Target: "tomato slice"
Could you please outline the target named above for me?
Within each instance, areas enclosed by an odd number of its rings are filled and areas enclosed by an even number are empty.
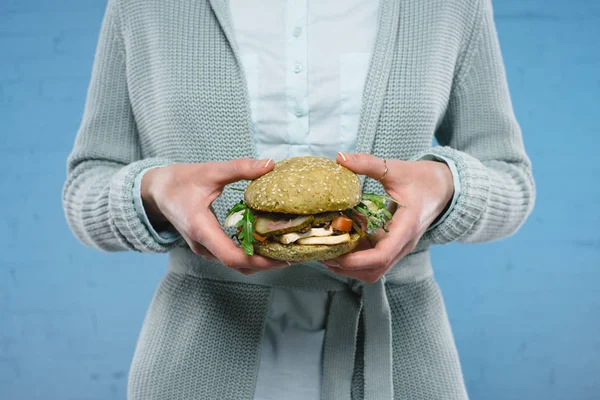
[[[331,227],[335,230],[342,232],[350,232],[352,228],[353,224],[353,220],[344,215],[335,218],[331,223]]]

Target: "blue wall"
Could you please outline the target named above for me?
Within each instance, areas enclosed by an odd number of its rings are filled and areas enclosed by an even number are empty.
[[[445,295],[472,400],[600,400],[600,171],[594,152],[600,144],[600,5],[597,0],[495,0],[496,16],[514,103],[533,162],[539,197],[533,216],[517,235],[502,242],[473,246],[450,245],[433,251],[437,277]],[[124,399],[127,370],[144,313],[164,268],[166,257],[131,254],[105,254],[83,247],[73,238],[62,216],[60,193],[65,174],[65,162],[80,120],[99,28],[105,4],[104,0],[0,0],[0,399],[89,400]]]

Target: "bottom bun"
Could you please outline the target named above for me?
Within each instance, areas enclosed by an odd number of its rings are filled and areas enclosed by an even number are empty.
[[[255,242],[254,249],[256,254],[266,257],[279,260],[293,262],[321,261],[335,258],[350,252],[358,246],[360,236],[355,233],[351,235],[351,242],[334,245],[307,245],[289,244],[285,245],[277,242]]]

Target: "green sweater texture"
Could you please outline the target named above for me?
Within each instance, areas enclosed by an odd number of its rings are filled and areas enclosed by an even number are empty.
[[[154,296],[140,334],[129,377],[128,399],[253,399],[260,345],[273,286],[330,291],[331,301],[324,346],[323,399],[351,399],[463,400],[468,398],[456,348],[440,290],[435,281],[429,259],[429,247],[453,242],[474,243],[504,239],[518,230],[533,210],[535,187],[520,128],[513,111],[490,0],[381,0],[377,35],[366,80],[358,131],[357,150],[388,159],[414,160],[429,154],[453,160],[458,171],[462,190],[450,215],[423,236],[413,253],[401,260],[380,283],[369,285],[336,276],[314,262],[247,277],[193,254],[183,241],[166,245],[157,242],[136,213],[132,190],[136,176],[145,169],[170,164],[228,160],[256,156],[247,87],[234,36],[226,0],[109,0],[102,25],[83,117],[67,167],[62,199],[66,218],[75,236],[85,244],[106,251],[169,252],[169,267]],[[241,198],[239,192],[228,190],[212,205],[221,224],[229,208]],[[364,192],[384,193],[377,180],[363,179]]]

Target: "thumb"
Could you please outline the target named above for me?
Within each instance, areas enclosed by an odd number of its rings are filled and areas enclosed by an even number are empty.
[[[248,158],[242,158],[224,162],[216,162],[206,163],[209,168],[209,173],[217,184],[225,185],[242,180],[250,180],[255,179],[264,174],[271,171],[274,167],[275,163],[272,159],[257,160]]]
[[[378,180],[384,176],[386,169],[386,164],[384,160],[367,153],[358,153],[352,154],[339,152],[336,158],[336,161],[343,166],[349,169],[357,174],[369,176],[371,178]]]

